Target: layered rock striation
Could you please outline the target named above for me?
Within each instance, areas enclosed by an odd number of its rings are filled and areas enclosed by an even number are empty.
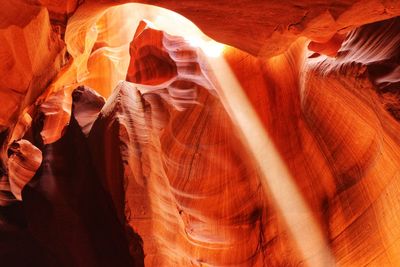
[[[190,19],[209,36],[226,44],[217,56],[207,54],[211,40],[183,18],[177,16],[175,24],[161,26],[176,15],[160,9],[137,4],[119,5],[129,1],[21,1],[13,0],[2,9],[0,56],[4,62],[0,94],[0,259],[5,266],[357,266],[397,266],[400,234],[398,212],[400,156],[399,122],[400,40],[400,1],[325,1],[313,3],[306,1],[239,1],[235,4],[215,1],[175,3],[159,0],[156,5],[178,12]]]

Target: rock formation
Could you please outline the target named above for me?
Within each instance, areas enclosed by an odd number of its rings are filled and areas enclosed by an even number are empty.
[[[395,266],[400,265],[400,219],[398,215],[400,189],[400,101],[400,1],[264,1],[137,1],[95,1],[14,0],[6,2],[0,12],[0,57],[3,62],[0,94],[0,266],[10,267],[35,266],[95,267],[102,266]]]

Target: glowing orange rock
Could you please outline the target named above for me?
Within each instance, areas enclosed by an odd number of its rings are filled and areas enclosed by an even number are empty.
[[[156,5],[176,11],[190,19],[208,35],[233,47],[226,46],[221,56],[211,60],[194,40],[159,29],[140,19],[158,20],[158,26],[174,17],[154,7],[137,4],[116,7],[133,1],[66,1],[50,0],[28,1],[6,1],[0,11],[0,58],[2,62],[0,88],[0,248],[1,263],[10,266],[26,266],[20,259],[23,255],[42,266],[142,266],[144,261],[147,266],[334,266],[399,265],[400,221],[398,217],[400,142],[398,137],[400,113],[398,86],[400,82],[399,45],[399,1],[278,1],[241,1],[235,5],[228,1],[158,1]],[[266,153],[266,140],[271,142],[274,154]],[[182,28],[196,26],[183,23],[184,19],[179,18]]]
[[[24,187],[31,179],[34,176],[42,161],[42,152],[36,147],[26,140],[21,140],[15,142],[11,144],[9,148],[8,173],[10,181],[10,190],[18,200],[22,200],[21,197],[21,192]]]

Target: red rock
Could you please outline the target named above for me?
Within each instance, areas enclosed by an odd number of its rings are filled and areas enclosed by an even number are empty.
[[[9,158],[7,163],[8,165],[8,174],[10,182],[10,190],[18,200],[22,200],[21,197],[21,192],[24,187],[31,179],[34,176],[42,161],[42,152],[28,141],[21,139],[23,140],[16,141],[10,145],[8,150]]]
[[[0,12],[0,56],[2,77],[0,95],[0,257],[4,266],[229,266],[396,266],[400,264],[399,252],[400,222],[398,218],[400,143],[398,136],[400,112],[398,87],[400,83],[399,50],[400,39],[399,24],[400,2],[396,0],[382,1],[252,1],[138,1],[169,9],[146,6],[127,0],[101,1],[14,0],[4,3]],[[224,44],[210,57],[207,44],[216,44],[211,38]],[[173,10],[191,20],[174,15]]]

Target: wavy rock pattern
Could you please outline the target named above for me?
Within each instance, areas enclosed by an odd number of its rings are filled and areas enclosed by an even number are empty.
[[[104,172],[107,185],[112,191],[116,205],[123,213],[125,204],[125,217],[144,239],[145,251],[148,245],[150,251],[158,249],[146,257],[148,265],[160,266],[187,265],[193,263],[207,262],[217,264],[262,263],[262,255],[259,249],[261,220],[264,197],[258,180],[243,179],[243,175],[258,175],[251,165],[243,162],[247,160],[242,148],[232,149],[226,139],[230,142],[238,143],[237,137],[231,134],[233,129],[229,118],[216,99],[205,90],[201,89],[197,100],[204,105],[193,105],[181,113],[174,109],[170,111],[168,122],[156,113],[161,111],[168,114],[160,97],[153,93],[142,95],[136,88],[129,84],[120,84],[110,99],[112,106],[105,106],[99,119],[95,124],[89,138],[93,138],[94,155],[101,155],[101,150],[95,149],[95,144],[100,140],[109,145],[120,143],[120,154],[121,160],[119,164],[109,160],[113,155],[103,154],[100,174]],[[184,127],[176,127],[184,121],[190,126],[195,122],[194,136],[188,134]],[[230,256],[238,246],[246,246],[251,245],[236,257]],[[208,131],[214,130],[216,126],[221,130],[219,134],[208,136]],[[236,210],[238,203],[247,202],[240,210]],[[225,189],[223,194],[218,193],[222,185]],[[104,130],[110,127],[114,130],[104,133]],[[161,131],[154,126],[164,125]],[[244,190],[240,193],[236,190],[239,186]],[[202,180],[201,186],[193,181]],[[219,162],[218,155],[225,155]],[[227,210],[221,215],[219,210]],[[214,168],[209,168],[212,161]],[[124,194],[126,199],[120,199]],[[200,260],[197,255],[203,255]],[[160,192],[160,188],[167,189]]]
[[[335,59],[316,58],[308,61],[306,67],[305,87],[302,96],[303,110],[309,126],[316,137],[333,175],[335,187],[335,195],[326,211],[329,224],[329,235],[332,242],[332,247],[337,253],[338,263],[347,266],[382,265],[393,264],[398,260],[394,253],[398,249],[397,241],[398,232],[394,230],[398,220],[396,215],[386,214],[382,208],[397,197],[396,186],[399,168],[398,161],[399,140],[396,133],[399,126],[395,120],[396,116],[383,100],[385,91],[380,89],[377,77],[384,77],[396,68],[398,51],[398,18],[383,22],[364,26],[348,35]],[[349,251],[343,251],[343,243],[350,243]],[[330,118],[336,122],[334,124],[323,118]],[[323,95],[319,88],[325,88]],[[363,226],[368,221],[368,228]],[[328,108],[334,104],[336,108]]]
[[[18,117],[21,109],[35,101],[46,86],[61,68],[64,58],[63,54],[64,44],[52,31],[47,10],[43,7],[33,5],[29,4],[24,1],[7,1],[4,5],[1,12],[2,21],[0,27],[1,44],[3,44],[0,49],[0,57],[3,63],[0,72],[3,78],[1,82],[0,98],[9,100],[3,102],[0,111],[0,127],[10,127]]]
[[[21,192],[24,187],[30,180],[34,176],[42,161],[42,152],[36,147],[32,145],[29,141],[25,140],[21,140],[15,142],[10,145],[8,153],[9,154],[8,167],[8,173],[10,181],[10,190],[18,200],[22,200],[21,197]]]
[[[132,1],[92,1],[14,0],[5,3],[0,13],[0,58],[3,62],[0,95],[0,264],[9,267],[36,266],[303,266],[397,266],[400,262],[399,254],[400,220],[398,214],[400,155],[399,123],[400,45],[400,1],[257,1],[245,0],[232,3],[228,1],[141,1],[176,11],[190,19],[197,25],[162,9],[138,4],[118,5]],[[257,157],[264,147],[252,147],[245,136],[270,140],[276,148],[278,161],[282,161],[296,190],[290,191],[281,172],[272,177],[280,188],[279,195],[269,183],[262,161],[274,172],[276,166]],[[211,39],[198,32],[197,26],[211,37],[228,45],[220,56],[213,60],[206,53],[207,47],[197,46],[191,37],[194,31],[204,43]],[[304,210],[296,209],[298,200],[303,201],[310,216],[297,216],[307,220],[289,221]],[[238,88],[244,93],[237,105],[229,106]],[[296,239],[296,231],[312,234],[300,240]],[[256,115],[245,117],[246,109],[254,110]],[[282,210],[282,202],[290,204],[291,210]],[[255,121],[259,121],[262,131],[253,127]],[[321,243],[314,243],[319,232]],[[325,248],[334,261],[326,257]]]
[[[86,139],[76,119],[84,104],[93,96],[89,89],[79,88],[74,93],[80,94],[80,97],[74,97],[71,120],[62,138],[53,144],[46,145],[42,148],[43,154],[43,161],[33,180],[24,189],[22,195],[25,205],[29,227],[34,237],[50,251],[52,255],[66,266],[139,266],[139,258],[132,260],[129,253],[123,226],[119,223],[109,197],[102,187],[90,159],[89,151]],[[87,110],[91,110],[92,102],[87,106]],[[79,107],[75,114],[75,106]],[[134,245],[140,247],[139,242]]]

